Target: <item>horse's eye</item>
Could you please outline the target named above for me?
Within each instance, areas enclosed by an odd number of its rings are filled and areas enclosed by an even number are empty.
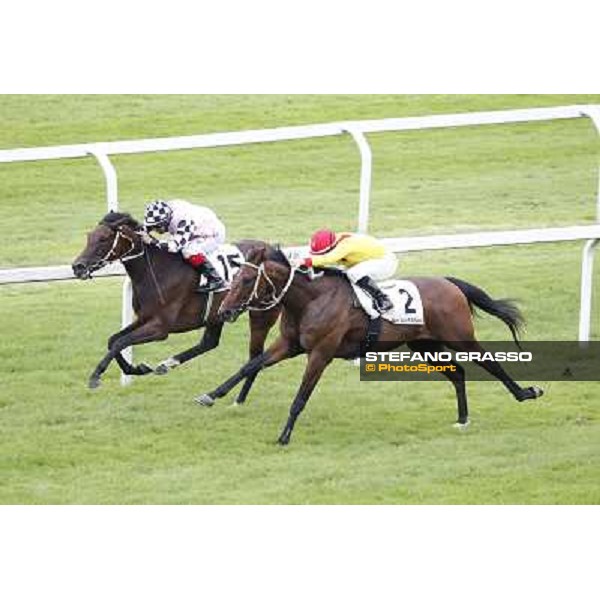
[[[240,281],[242,281],[242,285],[247,286],[248,286],[253,283],[253,278],[251,277],[245,277]]]

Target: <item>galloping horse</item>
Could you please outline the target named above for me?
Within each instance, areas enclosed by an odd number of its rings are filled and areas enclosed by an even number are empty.
[[[218,347],[223,325],[217,311],[226,292],[210,294],[196,292],[198,273],[181,256],[144,244],[138,232],[140,224],[128,214],[112,212],[105,216],[89,235],[85,249],[74,261],[72,267],[75,276],[82,280],[90,278],[93,272],[109,263],[120,260],[131,280],[133,289],[133,305],[136,315],[135,321],[108,339],[108,352],[96,367],[89,379],[89,388],[100,386],[100,378],[112,360],[116,360],[123,373],[129,375],[163,374],[199,355]],[[171,334],[202,328],[206,329],[199,344],[164,361],[155,370],[145,364],[132,365],[120,353],[129,346],[165,339]],[[258,356],[263,352],[266,336],[278,318],[280,307],[252,312],[250,319],[250,357]],[[242,241],[237,245],[245,257],[252,251],[266,250],[269,245],[259,241]],[[240,395],[242,403],[255,378],[250,376]]]
[[[334,358],[353,358],[359,356],[367,336],[369,319],[362,309],[355,307],[354,295],[348,280],[336,271],[314,279],[294,269],[281,251],[273,248],[256,248],[249,253],[246,262],[236,276],[219,312],[226,321],[234,321],[241,312],[259,302],[278,297],[283,307],[279,337],[264,353],[248,362],[241,370],[211,393],[197,397],[197,403],[211,406],[216,399],[225,395],[244,378],[256,374],[259,370],[303,353],[309,354],[307,364],[301,384],[291,406],[289,418],[278,440],[280,444],[288,444],[296,421],[325,369]],[[493,300],[487,293],[473,285],[453,278],[434,278],[421,277],[410,279],[417,287],[422,297],[425,321],[424,325],[395,325],[383,320],[377,346],[393,349],[407,342],[410,349],[431,353],[443,351],[445,347],[463,351],[484,352],[474,335],[472,312],[473,305],[502,320],[510,328],[516,343],[518,331],[523,319],[516,305],[508,300]],[[485,360],[477,363],[502,382],[518,402],[539,397],[544,392],[538,387],[521,388],[497,362]],[[458,407],[458,427],[468,426],[468,412],[464,369],[459,363],[451,362],[457,369],[442,371],[455,387]]]

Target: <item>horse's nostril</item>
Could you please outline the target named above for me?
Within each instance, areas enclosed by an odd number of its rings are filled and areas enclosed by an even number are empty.
[[[227,309],[219,311],[219,315],[222,321],[232,322],[235,318],[236,314],[236,311],[232,309]]]

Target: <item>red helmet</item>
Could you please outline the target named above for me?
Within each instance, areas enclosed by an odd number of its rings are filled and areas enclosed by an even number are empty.
[[[323,229],[314,233],[310,241],[311,254],[322,254],[326,253],[332,249],[336,242],[336,236],[334,232],[328,229]]]

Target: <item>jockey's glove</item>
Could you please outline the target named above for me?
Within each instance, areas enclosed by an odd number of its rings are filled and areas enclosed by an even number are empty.
[[[151,235],[146,231],[142,231],[141,233],[140,231],[141,238],[143,242],[149,245],[156,245],[158,244],[158,240]]]
[[[312,264],[312,259],[308,258],[296,257],[290,257],[289,260],[290,265],[295,269],[304,269],[309,268]]]

